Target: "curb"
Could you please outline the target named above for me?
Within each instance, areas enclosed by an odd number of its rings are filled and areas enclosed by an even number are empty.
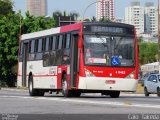
[[[0,90],[13,91],[28,91],[28,88],[0,88]]]

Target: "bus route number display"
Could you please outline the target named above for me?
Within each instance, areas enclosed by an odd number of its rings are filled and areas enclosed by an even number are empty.
[[[115,33],[124,33],[124,28],[115,27],[101,26],[92,26],[91,29],[92,32],[102,32]]]

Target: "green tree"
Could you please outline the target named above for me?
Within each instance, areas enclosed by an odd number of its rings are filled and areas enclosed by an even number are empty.
[[[46,29],[48,29],[54,27],[55,23],[54,19],[49,17],[50,18],[45,18],[44,16],[40,17],[36,17],[29,14],[29,12],[27,12],[26,15],[25,19],[23,19],[22,24],[22,32],[23,34],[33,32],[40,31]]]
[[[65,10],[63,13],[63,16],[67,17],[65,16],[67,16],[67,12]]]
[[[80,15],[76,12],[71,12],[69,15],[74,17],[75,20],[77,20],[79,16]]]
[[[39,31],[41,30],[48,29],[54,27],[54,23],[55,23],[53,18],[47,18],[47,19],[44,17],[37,17],[31,16],[27,11],[25,19],[22,17],[20,13],[10,13],[0,18],[0,53],[0,80],[7,81],[11,81],[11,80],[13,76],[13,71],[17,71],[18,70],[13,70],[17,64],[18,62],[18,48],[19,38],[20,34],[22,34]]]
[[[63,15],[61,11],[60,10],[56,10],[58,11],[53,12],[52,16],[53,16],[54,19],[56,16],[62,16]]]
[[[90,20],[93,22],[96,22],[97,21],[95,17],[93,16],[94,17]]]
[[[98,21],[103,22],[109,22],[111,21],[107,18],[103,18],[105,17],[102,18]]]
[[[82,21],[90,22],[90,19],[87,18]]]
[[[13,14],[11,13],[6,16],[1,17],[0,20],[0,27],[1,25],[0,32],[0,80],[9,81],[11,80],[12,72],[13,74],[12,67],[15,66],[17,64],[18,52],[19,33],[20,29],[19,24],[19,14]]]
[[[139,60],[140,64],[144,64],[152,62],[156,62],[157,61],[158,49],[158,44],[156,43],[144,42],[140,42],[139,45]]]
[[[3,17],[1,16],[6,15],[13,12],[13,1],[11,0],[0,0],[0,17]]]

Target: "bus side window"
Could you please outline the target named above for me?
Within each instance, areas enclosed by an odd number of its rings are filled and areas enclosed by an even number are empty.
[[[38,52],[42,52],[42,38],[40,38],[38,44]]]
[[[34,53],[34,48],[35,50],[34,46],[35,48],[35,40],[32,40],[31,43],[31,53]]]
[[[46,52],[43,56],[43,65],[44,67],[49,66],[49,52]]]
[[[56,36],[53,36],[52,45],[52,50],[56,50]]]
[[[37,40],[37,44],[36,42],[37,47],[36,54],[36,60],[41,60],[42,58],[42,39],[40,38],[38,39]]]
[[[66,40],[66,44],[65,48],[68,48],[66,49],[70,48],[70,43],[71,39],[70,41],[71,37],[70,39],[71,35],[69,34],[67,34]]]
[[[61,35],[60,34],[59,39],[58,49],[62,49],[63,43],[63,35]]]
[[[66,44],[67,36],[65,33],[63,36],[63,44],[62,48],[66,49],[64,48],[66,48]]]
[[[46,42],[45,47],[45,51],[49,51],[49,37],[46,37]]]
[[[50,65],[55,65],[56,56],[56,52],[55,51],[51,51],[50,54]]]
[[[29,56],[28,60],[34,60],[35,58],[35,40],[31,40],[29,43]]]
[[[38,51],[38,46],[39,42],[38,44],[39,40],[37,40],[39,39],[35,40],[35,53],[39,52]]]
[[[49,39],[49,51],[53,50],[52,49],[53,40],[53,36],[50,36]]]
[[[49,66],[49,51],[48,53],[49,49],[49,37],[45,37],[47,38],[44,38],[43,43],[43,48],[44,46],[43,51],[44,51],[43,56],[43,65],[44,67]]]
[[[69,64],[70,62],[70,49],[69,51],[70,45],[70,34],[66,34],[65,37],[64,45],[63,56],[63,62],[62,60],[63,64]]]
[[[56,43],[55,50],[58,49],[59,45],[59,35],[57,35],[56,38]]]
[[[31,53],[31,47],[32,41],[29,41],[29,53]]]
[[[46,39],[44,38],[42,38],[42,51],[45,51],[46,47],[45,49],[46,45]]]

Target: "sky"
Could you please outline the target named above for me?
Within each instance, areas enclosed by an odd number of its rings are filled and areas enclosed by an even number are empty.
[[[96,16],[96,4],[94,4],[89,7],[88,6],[97,0],[48,0],[48,16],[52,16],[52,13],[57,10],[64,11],[66,11],[68,13],[72,12],[76,12],[79,13],[80,17],[83,18],[83,16],[86,18],[93,18],[91,17]],[[138,1],[136,0],[115,0],[115,14],[116,18],[124,18],[125,12],[125,7],[130,5],[131,1]],[[14,2],[14,10],[16,11],[21,10],[23,16],[25,14],[26,8],[26,0],[13,0]],[[154,5],[157,6],[157,1],[159,0],[137,0],[140,1],[142,6],[143,6],[145,2],[154,2]],[[84,15],[84,13],[84,12],[87,7],[87,9]]]

